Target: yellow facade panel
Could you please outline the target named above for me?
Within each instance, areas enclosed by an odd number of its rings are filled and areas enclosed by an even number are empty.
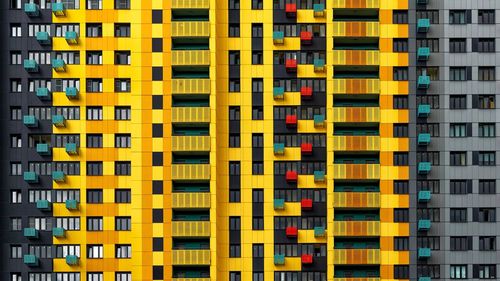
[[[333,136],[333,150],[336,151],[376,151],[380,150],[380,136]]]
[[[332,280],[334,281],[378,281],[382,280],[380,278],[372,277],[365,277],[347,278],[337,278],[337,277]]]
[[[172,180],[210,180],[210,164],[172,164]]]
[[[172,250],[172,265],[210,265],[210,250]]]
[[[332,50],[333,60],[333,65],[380,65],[380,52],[372,50]]]
[[[210,79],[172,79],[172,94],[210,94]]]
[[[334,164],[334,178],[337,179],[380,179],[380,164]]]
[[[172,237],[210,237],[210,228],[211,226],[209,221],[172,221]]]
[[[332,25],[333,31],[333,36],[344,37],[379,37],[379,22],[346,22],[334,21]]]
[[[381,229],[381,225],[379,221],[334,221],[333,224],[334,225],[333,234],[335,236],[380,236]]]
[[[376,192],[334,192],[334,207],[347,208],[380,208],[380,193]]]
[[[210,193],[192,192],[185,193],[172,193],[172,208],[177,208],[182,209],[189,208],[193,208],[197,209],[202,208],[210,208],[210,201],[211,195]]]
[[[172,27],[171,33],[172,37],[210,37],[210,24],[208,21],[202,22],[204,21],[187,21],[185,22],[171,22],[171,29]]]
[[[174,9],[209,9],[210,7],[210,0],[172,0],[171,8]]]
[[[380,79],[333,79],[333,88],[332,90],[333,94],[376,94],[380,93]]]
[[[210,136],[172,136],[172,151],[177,152],[203,151],[210,151],[211,140]]]
[[[378,0],[333,0],[332,3],[332,9],[351,8],[379,8],[380,6],[380,1]]]
[[[211,119],[210,116],[210,107],[173,107],[172,110],[172,123],[209,123]]]
[[[380,264],[380,249],[334,249],[334,263],[337,264]]]
[[[333,122],[380,122],[380,111],[379,107],[333,107]]]
[[[172,66],[210,66],[210,50],[176,50],[171,52],[172,58],[171,62]]]

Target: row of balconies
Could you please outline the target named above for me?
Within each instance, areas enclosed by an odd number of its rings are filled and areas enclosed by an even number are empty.
[[[377,192],[334,192],[334,207],[341,208],[380,208],[380,194]],[[301,209],[304,211],[312,210],[314,204],[312,199],[305,198],[300,201]],[[274,199],[274,210],[282,210],[286,209],[286,203],[284,199]]]
[[[380,264],[380,249],[334,249],[334,264],[340,265],[347,264],[351,264],[355,265],[366,264],[366,265],[373,264]],[[286,264],[286,259],[293,259],[296,257],[286,257],[282,254],[274,254],[274,264],[280,266]],[[313,255],[309,254],[302,254],[300,258],[302,264],[305,265],[312,264],[314,260]]]
[[[39,259],[36,255],[28,254],[30,255],[24,255],[23,257],[23,263],[31,267],[35,267],[39,266]],[[79,263],[79,257],[75,255],[67,255],[65,258],[66,264],[72,266],[77,266]]]

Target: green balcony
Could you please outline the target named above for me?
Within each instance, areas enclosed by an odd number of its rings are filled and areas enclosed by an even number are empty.
[[[23,174],[23,178],[25,182],[30,183],[38,183],[39,179],[38,175],[34,172],[24,172]]]
[[[427,61],[429,59],[430,55],[430,48],[426,47],[419,47],[417,51],[417,59],[420,61]]]
[[[53,181],[58,182],[64,182],[65,180],[65,175],[63,171],[53,171],[52,173],[52,177]]]
[[[418,251],[418,258],[421,259],[429,259],[431,256],[431,249],[429,248],[419,248]]]
[[[418,202],[421,203],[426,203],[430,201],[432,196],[432,195],[431,191],[423,190],[418,192]]]
[[[283,210],[285,207],[285,199],[274,199],[274,209],[277,210]]]
[[[418,221],[418,231],[429,231],[431,227],[431,221],[427,219],[421,219],[419,220]]]
[[[26,115],[24,116],[23,117],[23,124],[27,127],[38,127],[38,119],[33,115]]]
[[[431,140],[431,135],[428,133],[421,133],[419,134],[418,135],[418,145],[429,145]]]
[[[67,31],[65,34],[65,40],[66,40],[68,44],[78,44],[78,34],[76,32],[72,31]]]
[[[418,77],[417,84],[418,89],[428,89],[430,86],[431,81],[429,76],[425,75],[421,75]]]
[[[37,239],[39,236],[39,231],[37,229],[33,228],[24,228],[23,232],[24,236],[25,237],[29,239]]]
[[[33,267],[35,267],[39,265],[39,263],[38,258],[34,255],[24,255],[23,258],[23,263],[28,266]]]
[[[52,3],[52,11],[55,16],[65,16],[66,14],[66,10],[63,3]]]
[[[283,143],[275,143],[274,146],[274,154],[277,155],[284,155],[285,151],[285,144]]]
[[[40,14],[40,10],[38,5],[34,3],[25,3],[24,8],[24,12],[30,17],[38,17]]]
[[[45,45],[49,45],[51,44],[51,40],[50,36],[48,32],[37,32],[36,35],[36,40],[40,43],[38,44]]]
[[[49,146],[49,144],[43,143],[40,143],[36,144],[36,152],[41,155],[49,155],[51,154],[51,150]]]
[[[41,100],[48,100],[50,99],[50,95],[51,93],[49,89],[45,87],[41,87],[36,89],[36,96]]]
[[[314,17],[323,17],[325,14],[325,5],[323,4],[313,4]]]
[[[277,265],[284,265],[285,263],[285,255],[275,254],[274,257],[274,264]]]
[[[79,259],[78,256],[74,255],[67,255],[65,259],[67,264],[71,266],[76,265],[80,264],[79,263]]]
[[[315,127],[324,127],[325,121],[325,116],[322,114],[318,114],[313,116],[314,124]]]
[[[66,64],[64,60],[62,59],[53,59],[52,62],[52,68],[57,72],[66,72]]]
[[[78,201],[73,199],[69,199],[65,201],[65,203],[66,209],[71,210],[77,210],[78,208]]]
[[[323,59],[314,59],[313,63],[314,67],[314,71],[317,72],[323,72],[325,69],[325,60]]]
[[[65,127],[65,119],[63,115],[53,115],[52,118],[52,124],[56,127]]]
[[[314,171],[314,182],[324,182],[325,180],[325,172],[323,171]]]
[[[417,22],[417,32],[421,33],[425,33],[429,31],[430,25],[430,19],[419,19]]]
[[[273,34],[273,43],[276,44],[283,44],[284,42],[284,32],[282,31],[274,31]]]
[[[422,162],[418,163],[418,174],[423,175],[429,174],[431,170],[431,163],[429,162]]]
[[[37,209],[41,210],[42,211],[50,211],[51,209],[51,202],[50,202],[47,200],[38,200],[37,202],[36,200],[36,205]]]
[[[77,88],[75,87],[66,87],[65,93],[67,98],[70,99],[78,99],[79,95],[79,92]]]
[[[420,117],[428,117],[430,114],[431,110],[431,106],[427,104],[422,104],[418,106],[417,111],[417,116]]]
[[[23,65],[25,70],[30,73],[35,73],[39,71],[39,67],[37,62],[35,60],[31,59],[25,59]]]
[[[326,233],[325,227],[314,227],[314,236],[317,237],[324,237]]]
[[[54,237],[61,238],[65,237],[65,229],[60,227],[57,227],[52,229],[52,234]]]
[[[427,5],[429,2],[429,0],[416,0],[417,5]]]
[[[66,153],[70,155],[77,155],[78,153],[78,148],[76,143],[66,143],[65,146]]]
[[[418,281],[431,281],[432,280],[431,277],[420,277],[419,276]]]
[[[273,90],[273,96],[275,100],[280,100],[284,99],[284,87],[274,87]]]

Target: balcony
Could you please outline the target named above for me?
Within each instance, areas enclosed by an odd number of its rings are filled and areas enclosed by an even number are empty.
[[[430,191],[424,190],[422,190],[418,192],[418,202],[421,203],[428,203],[431,199],[432,195]]]
[[[304,86],[300,88],[300,93],[302,98],[305,99],[309,100],[312,99],[313,95],[313,91],[312,87]]]
[[[333,147],[334,151],[376,151],[380,150],[380,137],[376,136],[333,136]]]
[[[334,226],[333,230],[334,232],[334,236],[380,236],[380,221],[334,221]]]
[[[210,180],[210,164],[172,164],[172,180],[190,180],[188,181],[197,180]]]
[[[276,143],[273,145],[274,155],[284,155],[285,151],[285,144],[283,143]]]
[[[380,52],[377,50],[333,50],[333,65],[380,65]]]
[[[297,125],[297,116],[295,115],[286,115],[285,123],[287,127],[296,127]]]
[[[53,228],[52,231],[52,235],[57,238],[61,238],[65,237],[65,229],[60,227],[56,227],[58,228]]]
[[[23,263],[28,266],[33,267],[37,267],[39,264],[39,258],[34,255],[24,255],[23,258]]]
[[[284,87],[274,87],[273,90],[273,96],[274,100],[283,100],[284,98]]]
[[[306,198],[301,200],[301,209],[307,211],[312,210],[313,208],[313,200],[311,199]]]
[[[420,277],[419,276],[418,281],[432,281],[431,277]]]
[[[67,255],[65,258],[66,264],[71,266],[75,266],[79,264],[79,257],[75,255]]]
[[[300,39],[302,44],[307,45],[311,45],[312,43],[313,37],[313,33],[309,31],[301,31],[300,34]]]
[[[285,233],[288,238],[296,238],[298,235],[298,228],[293,226],[288,226],[290,227],[286,227]]]
[[[65,35],[65,39],[68,44],[73,45],[78,44],[79,38],[79,36],[76,32],[72,31],[66,31]]]
[[[333,122],[380,122],[380,107],[333,107]]]
[[[79,90],[75,87],[66,87],[65,94],[68,99],[78,99],[79,97]]]
[[[316,128],[323,128],[325,124],[325,116],[322,114],[318,114],[313,116],[314,126]]]
[[[37,209],[41,210],[42,211],[50,211],[52,208],[52,203],[47,200],[38,200],[37,202],[36,200],[36,205]]]
[[[37,174],[34,172],[24,172],[23,175],[23,180],[28,183],[37,183],[39,182],[39,178]]]
[[[422,33],[427,33],[429,31],[430,27],[430,19],[418,19],[417,24],[417,32]]]
[[[40,87],[36,89],[36,96],[41,100],[50,100],[50,95],[51,93],[49,89],[45,87]]]
[[[334,164],[334,178],[337,179],[380,179],[380,164]]]
[[[380,94],[380,79],[339,79],[335,78],[337,79],[333,79],[333,93],[336,94]]]
[[[425,75],[421,75],[418,77],[417,84],[418,89],[422,89],[423,90],[428,89],[430,86],[431,81],[429,76]]]
[[[334,264],[380,264],[380,249],[334,249]]]
[[[39,237],[39,231],[37,229],[33,228],[24,228],[23,233],[24,237],[25,237],[29,239],[38,239]]]
[[[187,152],[202,151],[207,152],[205,151],[210,151],[211,145],[211,141],[210,136],[172,136],[172,151],[177,152]]]
[[[313,151],[313,147],[312,143],[302,143],[301,146],[301,153],[304,155],[311,155]]]
[[[51,149],[48,144],[44,143],[39,143],[37,144],[36,145],[36,152],[41,155],[50,155],[51,153]]]
[[[172,38],[205,38],[210,36],[210,22],[206,21],[188,21],[184,22],[172,21],[171,24],[171,34]]]
[[[209,9],[210,7],[210,1],[208,0],[172,0],[171,8],[174,9]]]
[[[172,193],[172,208],[179,209],[191,208],[196,209],[210,208],[211,198],[211,193],[188,192],[190,193]]]
[[[431,169],[431,163],[429,162],[421,162],[419,163],[418,164],[418,174],[422,175],[426,175],[430,173]]]
[[[296,4],[292,4],[288,3],[290,4],[286,4],[285,8],[285,12],[287,17],[292,17],[290,18],[296,17],[297,12],[297,8]]]
[[[298,175],[296,171],[287,171],[285,177],[287,182],[291,183],[296,182],[297,182],[298,178]]]
[[[427,61],[429,59],[430,55],[430,48],[426,47],[419,47],[417,51],[417,59],[420,61]]]
[[[301,256],[301,260],[302,264],[307,265],[313,264],[313,256],[310,254],[302,254]]]
[[[429,145],[431,140],[431,135],[428,133],[421,133],[419,134],[418,135],[418,145],[423,145],[421,146]]]
[[[325,60],[323,59],[314,59],[313,63],[314,67],[314,72],[324,72],[325,70]]]
[[[66,72],[66,64],[64,60],[62,59],[53,59],[52,62],[52,68],[57,72]]]
[[[210,250],[172,250],[172,265],[210,265]]]
[[[51,40],[50,36],[48,32],[37,32],[36,35],[36,39],[39,43],[41,45],[49,45],[51,44]]]
[[[65,16],[66,14],[66,10],[63,3],[53,3],[52,6],[52,11],[55,16]]]
[[[285,68],[287,72],[292,73],[296,72],[297,70],[297,60],[295,59],[286,59],[285,64]]]
[[[211,232],[210,230],[211,224],[210,226],[210,221],[172,221],[172,237],[190,237],[194,238],[199,237],[210,237]]]
[[[325,15],[325,5],[323,4],[313,4],[313,13],[314,17],[324,17]]]
[[[377,9],[381,7],[380,6],[379,0],[358,0],[354,1],[338,0],[333,0],[332,7],[332,8],[337,9],[345,8],[354,9],[362,9],[373,8]]]
[[[210,66],[210,50],[177,50],[172,52],[172,58],[171,62],[172,66]]]
[[[209,123],[211,119],[210,116],[210,107],[173,107],[172,110],[172,123]]]
[[[63,115],[53,115],[52,118],[52,124],[56,127],[65,127],[65,119]]]
[[[37,62],[35,60],[31,59],[25,59],[23,63],[24,68],[27,72],[31,73],[35,73],[39,71],[39,67]]]
[[[68,199],[65,201],[65,205],[66,209],[71,210],[69,211],[74,210],[78,210],[78,206],[79,204],[77,200],[72,199]]]
[[[183,94],[210,94],[211,90],[210,79],[172,79],[172,95]]]
[[[53,171],[52,174],[52,179],[55,183],[56,182],[60,183],[65,182],[65,175],[63,171]]]
[[[282,31],[274,31],[273,34],[273,42],[275,45],[279,45],[284,44],[284,32]]]
[[[314,171],[314,182],[318,183],[321,182],[325,182],[326,178],[325,177],[325,172],[323,171]]]
[[[334,207],[341,208],[380,208],[380,194],[377,192],[334,192]]]
[[[420,104],[417,109],[417,116],[420,117],[424,117],[424,118],[429,116],[431,111],[431,106],[427,104]]]
[[[427,219],[421,219],[419,220],[418,221],[418,231],[429,231],[431,227],[431,221]]]
[[[274,210],[281,210],[285,209],[285,199],[274,199],[273,204]]]
[[[425,259],[429,259],[431,256],[431,249],[429,248],[419,248],[418,251],[418,259],[425,260]]]
[[[356,21],[351,22],[335,21],[333,24],[333,36],[340,37],[379,37],[379,22],[354,22]]]
[[[275,254],[274,257],[274,265],[284,265],[285,263],[285,255],[283,254]]]
[[[325,227],[314,227],[314,237],[323,237],[327,234],[326,233]]]
[[[65,146],[65,150],[67,154],[72,155],[78,155],[79,151],[79,150],[76,143],[66,143]]]
[[[24,8],[24,12],[30,17],[38,17],[40,14],[39,6],[37,4],[33,3],[25,3]]]

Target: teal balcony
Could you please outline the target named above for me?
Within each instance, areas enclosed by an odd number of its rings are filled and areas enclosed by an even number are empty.
[[[428,133],[421,133],[419,134],[418,135],[418,145],[429,145],[431,140],[431,135]]]
[[[431,106],[427,104],[422,104],[418,106],[417,112],[417,116],[420,117],[428,117],[430,114],[431,110]]]
[[[36,200],[36,205],[37,209],[44,211],[50,211],[51,209],[51,202],[50,202],[47,200],[38,200],[37,202]]]
[[[25,3],[24,8],[24,12],[30,17],[38,17],[40,14],[39,6],[37,4],[33,3]]]
[[[418,251],[418,258],[421,259],[427,259],[431,257],[431,249],[429,248],[419,248]]]
[[[24,255],[23,258],[23,263],[28,266],[33,267],[35,267],[39,265],[39,263],[38,258],[34,255]]]
[[[274,264],[277,265],[284,265],[285,263],[285,255],[275,254],[274,257]]]
[[[431,226],[431,221],[426,219],[422,219],[418,220],[418,231],[426,231],[430,230]]]
[[[317,72],[323,72],[325,69],[325,63],[324,59],[314,59],[313,63],[314,65],[314,71]]]
[[[53,236],[59,238],[65,237],[65,229],[60,227],[55,227],[57,228],[53,228],[52,231]]]
[[[67,255],[65,259],[67,264],[71,266],[73,265],[77,265],[79,264],[79,260],[78,256],[74,255]]]
[[[419,19],[417,22],[417,32],[422,33],[427,33],[430,27],[430,19]]]
[[[315,127],[323,127],[325,123],[325,116],[322,114],[318,114],[313,116],[314,124]]]
[[[38,64],[35,60],[31,59],[25,59],[23,64],[24,68],[27,72],[33,73],[38,72],[39,68]]]
[[[78,89],[75,87],[66,87],[65,93],[67,98],[70,99],[78,99],[79,93]]]
[[[418,89],[428,89],[430,86],[431,81],[429,76],[425,75],[421,75],[418,77],[417,84]]]
[[[66,209],[71,210],[77,210],[78,208],[78,202],[77,200],[69,199],[65,201],[65,203]]]
[[[44,87],[41,87],[36,89],[36,96],[41,100],[49,100],[50,98],[50,90],[48,88]]]
[[[325,5],[323,4],[315,4],[313,5],[314,17],[323,17],[325,13]]]
[[[429,0],[416,0],[417,5],[427,5],[429,2]]]
[[[430,201],[432,196],[431,192],[426,190],[423,190],[418,192],[418,202],[421,203],[426,203]]]
[[[53,171],[52,173],[52,177],[53,181],[58,182],[64,182],[65,180],[65,175],[63,171]]]
[[[65,119],[63,115],[53,115],[52,118],[52,124],[56,127],[65,127]]]
[[[431,277],[420,277],[419,276],[418,281],[431,281]]]
[[[283,143],[275,143],[274,146],[274,154],[277,155],[284,155],[285,151],[285,144]]]
[[[274,199],[274,209],[277,210],[283,210],[285,207],[285,199]]]
[[[37,32],[36,35],[36,40],[40,43],[38,44],[45,45],[49,45],[51,44],[51,40],[50,36],[48,32]]]
[[[429,59],[430,55],[430,48],[426,47],[419,47],[417,51],[417,59],[421,61],[427,61]]]
[[[284,42],[284,32],[282,31],[274,31],[273,34],[273,43],[276,44],[283,44]]]
[[[52,62],[52,68],[57,72],[65,72],[66,70],[66,64],[64,60],[62,59],[53,59]]]
[[[65,146],[66,153],[70,155],[77,155],[78,153],[78,148],[76,143],[66,143]]]
[[[273,90],[273,96],[275,100],[282,99],[284,99],[284,87],[274,87]]]
[[[29,239],[37,239],[39,236],[39,231],[37,229],[33,228],[24,228],[23,232],[24,236],[25,237]]]
[[[68,44],[77,44],[78,42],[78,34],[76,32],[72,31],[67,31],[65,34],[65,40],[66,40]]]
[[[326,232],[325,228],[323,227],[314,227],[314,236],[317,237],[324,237]]]
[[[26,181],[28,183],[38,183],[39,179],[38,175],[34,172],[24,172],[23,177],[24,181]]]
[[[41,155],[49,155],[51,154],[51,150],[49,146],[49,144],[43,143],[40,143],[36,144],[36,152]]]
[[[63,3],[52,3],[52,11],[55,16],[65,16],[66,14],[66,10]]]
[[[323,171],[314,171],[314,182],[324,182],[325,180],[325,172]]]
[[[24,116],[23,117],[23,124],[27,127],[38,127],[38,119],[33,115],[26,115]]]
[[[429,174],[431,170],[431,163],[429,162],[422,162],[418,163],[418,174],[423,175]]]

